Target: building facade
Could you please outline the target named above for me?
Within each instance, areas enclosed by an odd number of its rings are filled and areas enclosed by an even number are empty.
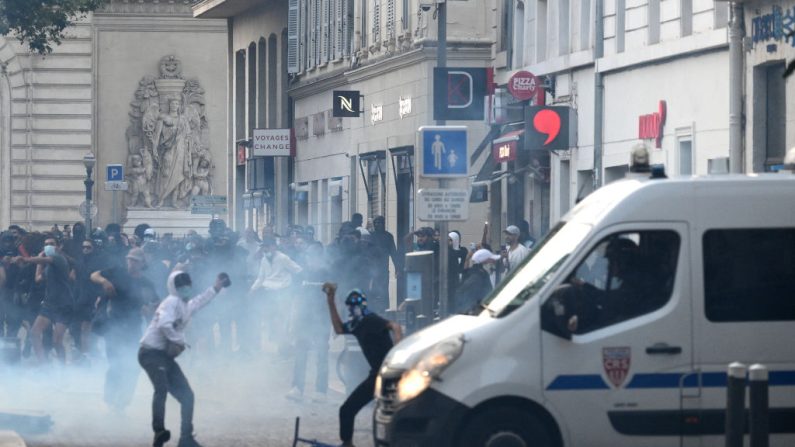
[[[194,16],[203,19],[227,19],[229,38],[227,49],[229,76],[228,94],[230,114],[228,118],[228,155],[232,161],[229,167],[231,224],[236,229],[250,228],[260,229],[265,225],[273,225],[278,231],[284,231],[291,220],[291,199],[288,186],[291,182],[293,166],[289,157],[255,157],[252,150],[254,129],[288,129],[292,126],[291,103],[287,94],[289,81],[286,64],[287,54],[287,30],[288,6],[286,1],[264,0],[259,1],[241,0],[199,1],[193,6]]]
[[[632,147],[643,143],[649,150],[652,164],[665,164],[668,175],[706,174],[711,160],[729,157],[729,77],[728,30],[729,11],[727,3],[708,0],[606,0],[599,3],[588,0],[505,0],[499,2],[500,26],[495,47],[496,81],[505,88],[517,71],[527,71],[537,76],[546,87],[543,101],[548,105],[569,107],[576,115],[576,135],[568,149],[550,151],[525,145],[524,149],[530,154],[524,163],[537,159],[542,170],[548,169],[548,177],[528,168],[518,183],[525,188],[524,193],[508,194],[512,186],[505,186],[504,210],[515,219],[522,216],[531,221],[537,233],[543,233],[580,199],[598,186],[624,177],[628,170]],[[525,112],[511,115],[525,134],[536,132],[531,122],[524,123]],[[520,102],[516,101],[512,108],[526,111],[531,101]],[[522,170],[522,166],[502,166],[509,170]]]
[[[92,152],[96,159],[93,195],[98,210],[93,222],[96,227],[115,222],[124,224],[133,208],[154,218],[173,211],[185,218],[186,201],[196,192],[224,194],[226,187],[226,68],[211,63],[223,56],[226,40],[226,22],[193,20],[188,2],[160,2],[149,0],[134,3],[114,0],[68,29],[64,41],[48,56],[31,55],[27,47],[9,36],[0,39],[0,227],[15,224],[32,229],[48,229],[53,225],[83,221],[78,209],[85,196],[83,157]],[[155,127],[169,121],[169,101],[177,119],[185,123],[174,136],[193,143],[190,149],[162,137],[143,136],[144,120]],[[125,167],[128,175],[119,179],[140,186],[139,207],[132,197],[133,191],[105,192],[106,165],[117,164]],[[200,221],[189,218],[180,224],[206,228],[208,216]],[[171,176],[167,171],[181,160],[183,169]],[[150,162],[162,152],[169,161]],[[144,195],[151,197],[147,207]]]

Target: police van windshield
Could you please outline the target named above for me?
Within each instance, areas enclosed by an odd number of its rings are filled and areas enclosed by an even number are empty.
[[[537,293],[549,280],[573,251],[583,240],[591,229],[591,225],[579,222],[565,222],[561,221],[554,227],[525,260],[523,264],[502,281],[498,287],[481,303],[485,310],[492,316],[505,316],[522,305]]]

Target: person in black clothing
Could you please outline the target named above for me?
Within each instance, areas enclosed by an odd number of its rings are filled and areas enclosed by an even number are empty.
[[[20,266],[11,261],[20,254],[15,244],[15,237],[9,232],[3,232],[0,236],[0,266],[3,276],[0,286],[0,336],[6,337],[16,337],[22,324],[22,312],[17,291],[17,287],[19,282]]]
[[[501,257],[486,249],[480,249],[475,252],[471,259],[472,266],[464,272],[464,278],[459,288],[460,292],[456,295],[454,300],[456,313],[468,313],[474,309],[481,309],[477,306],[493,289],[489,273],[484,266],[490,264],[495,264]]]
[[[341,447],[353,447],[352,442],[355,416],[361,409],[374,399],[375,384],[378,370],[387,354],[393,346],[393,341],[389,332],[393,333],[394,343],[399,342],[402,336],[402,329],[397,323],[386,320],[375,314],[368,311],[366,296],[358,289],[352,290],[346,298],[345,303],[351,318],[343,324],[336,307],[335,302],[336,284],[326,282],[323,286],[323,290],[326,294],[331,321],[335,334],[351,334],[355,336],[371,369],[368,376],[351,394],[342,405],[339,411]]]
[[[79,263],[83,258],[82,243],[86,237],[85,226],[81,223],[77,221],[72,228],[72,237],[64,241],[63,246],[63,250],[66,255]]]
[[[93,240],[82,240],[81,249],[83,254],[82,262],[78,263],[76,279],[76,295],[72,323],[70,330],[78,345],[82,355],[80,362],[86,361],[90,348],[90,337],[97,298],[102,295],[102,288],[90,280],[90,276],[93,272],[101,270],[107,267],[107,262],[102,252],[94,244]],[[77,223],[74,228],[77,229]]]
[[[63,345],[63,337],[69,323],[73,307],[73,299],[69,282],[70,267],[68,261],[60,252],[60,243],[53,237],[47,237],[44,242],[44,251],[37,257],[21,257],[21,261],[36,265],[36,282],[44,282],[44,298],[35,320],[31,329],[31,338],[33,342],[33,348],[39,362],[43,362],[46,358],[43,342],[44,332],[54,324],[53,343],[59,358],[63,361],[65,360],[65,351]]]
[[[142,334],[142,315],[159,303],[153,284],[143,274],[146,264],[145,256],[142,249],[136,247],[126,255],[127,268],[112,267],[108,269],[94,272],[90,275],[91,281],[101,286],[104,292],[104,300],[107,300],[107,329],[104,335],[105,339],[108,364],[105,386],[105,402],[116,411],[121,411],[129,405],[134,392],[139,371],[135,364],[138,342]]]
[[[373,220],[374,231],[370,233],[370,240],[373,250],[373,271],[374,273],[371,297],[375,298],[375,302],[370,304],[377,304],[376,309],[380,311],[386,310],[389,305],[389,260],[392,259],[396,273],[402,270],[402,260],[397,254],[396,246],[394,238],[392,234],[385,230],[385,220],[383,216],[376,216]]]
[[[465,262],[468,256],[468,250],[461,245],[461,235],[456,229],[448,233],[448,296],[454,297],[459,288],[462,280],[462,276],[464,272]]]

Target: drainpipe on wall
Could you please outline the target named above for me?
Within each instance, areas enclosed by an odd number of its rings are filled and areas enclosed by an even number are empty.
[[[743,131],[742,127],[743,115],[743,75],[744,63],[743,40],[745,35],[744,24],[744,9],[742,3],[733,1],[730,5],[731,17],[729,28],[729,107],[729,160],[731,173],[744,173],[743,162]]]
[[[595,85],[594,98],[594,141],[593,164],[593,190],[598,189],[602,183],[602,161],[603,149],[602,145],[603,133],[604,86],[602,73],[599,71],[598,60],[602,58],[604,51],[603,0],[595,0],[595,14],[594,21],[595,25],[594,60],[594,79]]]

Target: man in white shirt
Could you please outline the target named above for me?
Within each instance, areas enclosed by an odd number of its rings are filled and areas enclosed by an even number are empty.
[[[509,225],[504,231],[506,246],[504,246],[501,253],[503,266],[506,274],[511,272],[520,265],[523,260],[529,255],[530,250],[519,242],[520,234],[520,229],[514,225]]]
[[[250,316],[252,318],[250,332],[247,337],[249,343],[260,343],[259,321],[265,316],[267,327],[272,337],[276,339],[282,354],[286,354],[287,344],[286,336],[289,306],[284,301],[283,294],[292,283],[293,276],[301,272],[302,268],[288,256],[277,249],[276,239],[271,237],[264,237],[262,244],[263,255],[260,263],[259,274],[250,290],[251,299]]]
[[[168,283],[169,296],[161,302],[141,341],[141,345],[138,355],[138,361],[149,377],[154,388],[152,411],[152,427],[155,433],[153,447],[162,447],[170,438],[170,431],[165,429],[165,406],[167,394],[171,393],[181,405],[181,434],[178,447],[201,447],[193,436],[193,423],[194,395],[187,380],[175,359],[186,348],[185,335],[185,328],[195,312],[209,303],[222,289],[230,285],[229,277],[224,273],[219,274],[214,285],[196,296],[192,289],[192,281],[187,272],[175,271],[169,276]]]

